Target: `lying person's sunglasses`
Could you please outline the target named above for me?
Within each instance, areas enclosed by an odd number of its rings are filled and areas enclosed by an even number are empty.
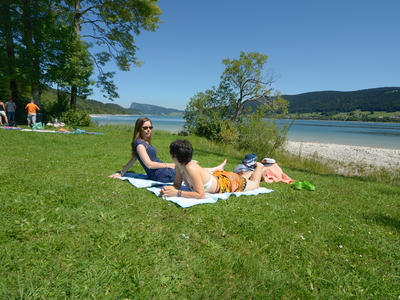
[[[145,130],[149,129],[152,130],[153,128],[153,126],[143,126],[142,129]]]

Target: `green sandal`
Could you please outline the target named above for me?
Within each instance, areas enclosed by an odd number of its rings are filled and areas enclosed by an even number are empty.
[[[296,182],[291,183],[291,187],[298,190],[301,190],[303,185],[302,182],[298,181],[294,181]]]
[[[308,181],[303,181],[302,186],[305,189],[311,191],[315,191],[315,186],[313,185]]]

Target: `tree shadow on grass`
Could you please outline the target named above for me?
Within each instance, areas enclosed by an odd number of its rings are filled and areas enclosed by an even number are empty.
[[[373,215],[365,216],[365,219],[369,220],[367,221],[372,221],[379,225],[387,227],[390,227],[400,232],[400,218],[396,218],[394,217],[381,214],[375,214]]]

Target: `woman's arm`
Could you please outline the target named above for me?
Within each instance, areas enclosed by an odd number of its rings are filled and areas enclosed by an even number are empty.
[[[165,163],[152,161],[148,155],[146,149],[144,145],[140,144],[136,147],[136,150],[142,161],[147,168],[151,169],[170,168],[175,168],[175,165],[171,163]]]
[[[137,159],[135,156],[133,159],[132,157],[129,161],[125,166],[121,172],[121,176],[124,176],[125,174],[134,163],[135,163]]]
[[[176,196],[188,198],[194,198],[201,199],[205,198],[205,194],[204,187],[201,175],[201,173],[204,170],[198,165],[196,164],[185,167],[188,175],[189,176],[189,180],[192,184],[192,191],[183,191],[178,189],[174,186],[164,186],[161,191],[161,195],[169,197],[172,196]],[[179,170],[177,174],[178,177]]]
[[[182,173],[179,167],[177,165],[176,168],[176,173],[173,186],[174,188],[179,190],[181,188],[183,179],[182,177]]]
[[[129,169],[135,162],[137,160],[136,156],[135,158],[131,158],[128,163],[127,163],[123,169],[120,174],[113,174],[108,177],[112,178],[118,178],[124,176],[125,174]]]

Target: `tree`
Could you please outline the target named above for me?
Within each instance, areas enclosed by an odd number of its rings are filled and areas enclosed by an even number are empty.
[[[190,132],[201,135],[205,135],[206,128],[215,126],[215,120],[231,121],[238,124],[244,112],[253,111],[260,109],[266,114],[287,113],[288,102],[280,97],[280,93],[276,92],[274,96],[271,95],[272,88],[270,87],[273,81],[271,76],[265,80],[266,76],[262,73],[264,65],[267,60],[267,56],[257,53],[247,53],[241,52],[240,59],[225,59],[222,61],[225,66],[225,70],[221,76],[221,81],[218,88],[213,87],[212,89],[197,94],[191,98],[185,110],[184,117],[185,121],[185,128]]]
[[[72,15],[72,20],[77,40],[91,41],[104,50],[96,53],[90,53],[91,58],[97,68],[98,74],[98,79],[97,84],[103,91],[103,96],[107,97],[111,100],[118,97],[115,84],[112,80],[114,72],[105,72],[103,68],[107,62],[113,59],[121,70],[128,71],[132,65],[139,65],[140,63],[136,57],[136,52],[137,48],[135,44],[134,35],[139,35],[141,30],[146,30],[155,31],[160,22],[159,18],[161,11],[157,4],[157,0],[67,0],[68,8]],[[75,107],[77,90],[75,85],[71,86],[71,105]],[[82,26],[84,26],[84,33],[81,34]]]
[[[287,104],[277,95],[279,97],[272,97],[271,94],[272,89],[271,86],[274,81],[272,76],[263,73],[264,66],[267,62],[268,56],[257,52],[246,53],[242,51],[239,59],[225,59],[221,62],[225,65],[225,69],[221,77],[221,85],[227,90],[234,94],[234,98],[230,104],[233,110],[232,121],[237,121],[243,112],[245,107],[252,103],[259,105],[264,105],[266,110],[283,110],[287,109]]]
[[[199,93],[192,97],[186,107],[184,115],[185,123],[185,130],[223,144],[231,144],[240,149],[244,149],[258,154],[271,155],[283,145],[288,130],[292,124],[288,124],[282,127],[272,120],[267,120],[265,116],[281,117],[287,112],[288,102],[281,98],[279,91],[272,97],[271,92],[272,77],[267,78],[263,73],[263,68],[268,56],[257,53],[247,53],[241,52],[239,59],[232,60],[228,59],[223,60],[225,67],[219,86]]]
[[[184,112],[185,126],[186,130],[200,136],[217,137],[220,129],[221,123],[229,120],[232,113],[231,108],[229,104],[231,100],[232,95],[221,87],[217,88],[213,87],[213,88],[204,92],[200,92],[191,98]]]
[[[11,95],[15,103],[19,104],[19,96],[17,80],[16,62],[15,53],[14,37],[13,26],[12,27],[13,20],[11,11],[12,7],[10,0],[6,0],[0,2],[0,19],[2,20],[0,23],[0,39],[1,49],[6,49],[5,53],[0,53],[0,56],[4,57],[7,62],[7,66],[1,64],[1,74],[3,78],[7,78],[9,82],[9,88],[11,92]]]

